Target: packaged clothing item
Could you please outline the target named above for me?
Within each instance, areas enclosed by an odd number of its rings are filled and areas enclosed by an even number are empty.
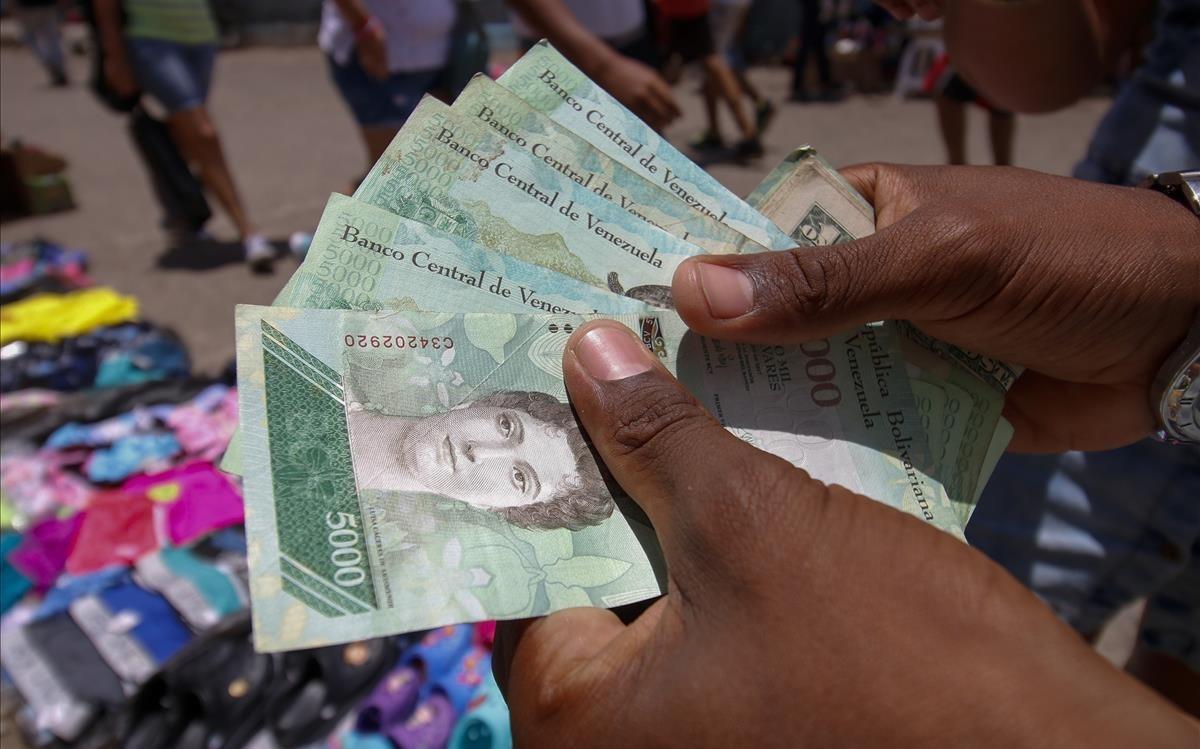
[[[4,322],[0,334],[0,345],[15,341],[55,341],[80,335],[102,326],[113,325],[135,319],[138,313],[138,305],[135,299],[121,295],[105,286],[63,294],[38,294],[17,302],[0,307],[0,321]]]
[[[139,407],[130,412],[91,424],[72,422],[63,425],[54,431],[45,442],[45,447],[56,450],[75,447],[97,447],[109,445],[125,437],[151,430],[157,424],[154,415],[148,409]]]
[[[70,690],[65,682],[47,661],[41,649],[36,647],[30,630],[23,626],[6,626],[0,634],[0,662],[33,712],[36,730],[47,730],[63,741],[71,741],[78,737],[92,720],[97,710],[90,702],[77,696]],[[116,698],[124,697],[111,671],[108,675],[110,683],[100,676],[99,684],[116,685]],[[69,649],[78,650],[80,645],[91,648],[86,638],[76,630],[78,643],[68,643]],[[92,663],[85,658],[80,663],[81,670],[90,672]],[[92,657],[99,659],[92,648]]]
[[[65,249],[51,242],[41,239],[37,239],[27,242],[0,244],[0,300],[9,303],[32,291],[64,291],[86,287],[93,284],[86,274],[87,254],[81,251]]]
[[[136,686],[146,682],[172,656],[191,639],[191,633],[164,598],[131,582],[108,587],[73,601],[69,608],[71,616],[92,641],[103,658],[125,683]]]
[[[8,393],[0,393],[0,418],[3,418],[6,424],[12,419],[21,419],[31,414],[38,413],[57,405],[62,398],[61,393],[53,390],[33,388],[29,388]]]
[[[118,677],[101,656],[94,643],[66,612],[32,621],[24,626],[30,642],[68,691],[77,698],[89,703],[111,707],[121,705],[125,700],[126,692]]]
[[[23,527],[25,518],[18,518],[18,512],[3,492],[3,488],[0,488],[0,529],[7,530],[13,529],[17,524],[19,519]]]
[[[0,374],[0,390],[7,392],[24,388],[41,387],[67,391],[96,387],[116,387],[144,381],[188,376],[190,368],[187,352],[178,336],[166,329],[143,323],[127,323],[97,329],[82,335],[52,343],[15,341],[0,347],[0,356],[6,364]]]
[[[409,718],[418,704],[423,683],[420,671],[410,666],[402,666],[395,669],[384,678],[360,708],[355,726],[356,731],[365,734],[385,732],[390,726],[401,724]]]
[[[189,456],[210,461],[216,461],[226,450],[238,424],[238,406],[236,390],[223,385],[213,385],[202,392],[191,402],[177,407],[166,417],[166,424],[173,432],[184,450]]]
[[[451,703],[444,695],[434,694],[418,706],[404,723],[389,728],[386,733],[398,749],[443,749],[447,744],[457,720],[457,715]]]
[[[101,358],[94,382],[95,387],[104,388],[186,376],[190,369],[190,361],[187,351],[176,337],[156,331],[132,342],[127,346],[115,351],[106,352]]]
[[[31,587],[31,582],[16,567],[12,566],[8,560],[9,553],[15,549],[21,542],[21,535],[14,533],[0,534],[0,614],[7,612],[16,602],[20,600]]]
[[[221,528],[241,524],[244,519],[244,503],[240,491],[209,462],[196,462],[156,474],[136,477],[126,482],[123,487],[126,492],[145,496],[154,503],[161,537],[169,539],[174,545],[182,545]]]
[[[20,440],[41,443],[58,427],[70,422],[92,423],[116,416],[140,406],[181,403],[190,399],[211,383],[207,380],[196,378],[192,379],[178,379],[63,394],[56,407],[20,417],[5,415],[2,438],[6,442]],[[7,362],[0,372],[8,371]]]
[[[137,562],[135,576],[139,584],[162,595],[193,629],[201,631],[212,627],[225,617],[241,610],[247,604],[242,592],[229,573],[203,560],[188,549],[168,547],[143,557]]]
[[[80,513],[63,519],[49,518],[34,524],[24,535],[19,546],[8,553],[8,561],[29,580],[38,592],[46,591],[52,586],[64,569],[82,527],[84,514]]]
[[[118,490],[97,493],[83,517],[75,543],[66,562],[66,570],[73,575],[97,571],[112,565],[130,565],[143,555],[157,548],[158,542],[151,503],[143,497]]]
[[[68,612],[71,603],[79,598],[119,584],[128,584],[131,578],[126,567],[114,566],[96,572],[79,575],[63,575],[51,589],[46,592],[43,599],[34,612],[35,620]]]
[[[97,483],[115,483],[141,472],[154,470],[165,466],[170,459],[179,453],[181,447],[174,435],[167,433],[133,434],[120,439],[109,447],[93,452],[85,467],[85,473],[90,480]]]
[[[96,491],[91,485],[74,475],[62,470],[62,466],[68,464],[71,456],[51,451],[43,451],[38,453],[10,455],[0,459],[0,485],[3,489],[6,499],[29,523],[60,512],[64,508],[82,509],[87,506]]]
[[[453,668],[436,679],[428,681],[427,694],[443,694],[450,702],[457,714],[464,713],[476,692],[491,672],[491,652],[483,648],[474,646],[467,651]]]
[[[496,621],[485,621],[476,623],[474,629],[475,643],[489,650],[493,648],[496,630]]]
[[[485,680],[473,697],[464,715],[459,719],[449,742],[449,749],[512,749],[513,744],[508,708],[493,675],[490,671],[485,676]]]

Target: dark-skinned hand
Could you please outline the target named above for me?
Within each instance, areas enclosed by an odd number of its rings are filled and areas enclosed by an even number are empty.
[[[576,331],[564,355],[564,376],[572,401],[595,447],[617,481],[645,510],[656,528],[668,566],[668,593],[627,626],[610,610],[570,609],[536,620],[501,625],[495,665],[509,702],[516,745],[525,747],[958,746],[1185,746],[1199,735],[1193,722],[1098,656],[1028,591],[975,550],[920,521],[840,487],[823,485],[781,459],[755,449],[724,430],[625,328],[605,320]]]
[[[1095,184],[1016,168],[976,167],[919,167],[875,164],[848,168],[842,174],[876,207],[877,234],[851,243],[753,255],[704,257],[686,262],[677,270],[673,290],[677,309],[692,330],[718,339],[783,344],[818,338],[876,319],[909,319],[928,334],[967,349],[1028,368],[1009,392],[1004,412],[1016,431],[1010,449],[1031,452],[1110,449],[1138,440],[1153,431],[1157,414],[1150,402],[1151,385],[1158,368],[1185,335],[1200,306],[1200,221],[1185,207],[1152,190]]]

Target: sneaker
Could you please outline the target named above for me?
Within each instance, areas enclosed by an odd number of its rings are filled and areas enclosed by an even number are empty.
[[[694,151],[711,151],[720,150],[725,147],[723,140],[719,135],[712,131],[708,130],[703,133],[700,137],[692,141],[689,145]]]
[[[760,135],[764,132],[776,113],[776,109],[773,103],[769,100],[764,99],[756,106],[756,123],[758,132]]]
[[[272,270],[275,257],[275,250],[265,236],[256,233],[248,236],[242,241],[245,251],[245,258],[251,269],[257,272],[268,272]]]
[[[760,139],[757,137],[747,138],[740,141],[735,145],[734,151],[734,155],[737,160],[745,160],[762,157],[764,152]]]

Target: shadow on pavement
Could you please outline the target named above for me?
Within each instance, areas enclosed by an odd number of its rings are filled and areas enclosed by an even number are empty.
[[[217,240],[205,238],[192,238],[181,240],[176,240],[157,258],[156,265],[159,269],[172,270],[188,270],[201,271],[212,270],[231,264],[240,264],[244,262],[245,251],[241,242],[234,240]],[[275,250],[277,259],[286,253],[286,248],[280,241],[271,241],[272,246]]]

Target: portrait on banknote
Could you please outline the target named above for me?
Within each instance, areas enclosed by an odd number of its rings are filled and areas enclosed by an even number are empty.
[[[569,407],[547,392],[504,390],[472,395],[471,399],[435,413],[404,414],[401,409],[384,409],[358,385],[347,401],[347,421],[358,489],[442,496],[495,514],[514,525],[529,529],[577,529],[598,524],[612,514],[614,503]]]

